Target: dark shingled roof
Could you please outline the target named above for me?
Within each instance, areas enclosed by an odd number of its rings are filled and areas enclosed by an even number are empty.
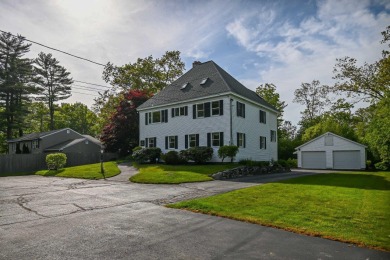
[[[141,105],[138,109],[143,109],[178,102],[199,98],[206,97],[213,95],[232,92],[274,110],[278,110],[268,103],[253,91],[245,87],[228,73],[211,60],[203,63],[198,63],[191,69],[167,87]],[[208,78],[205,84],[201,85],[202,79]],[[184,84],[188,83],[184,89],[181,89]]]
[[[68,128],[63,128],[65,129],[59,129],[45,132],[35,133],[28,134],[23,136],[19,138],[9,140],[6,142],[13,143],[11,142],[29,141],[40,139],[41,137],[54,133],[59,132]]]

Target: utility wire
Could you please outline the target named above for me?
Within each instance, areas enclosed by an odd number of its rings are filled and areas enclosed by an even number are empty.
[[[97,84],[93,83],[85,82],[84,81],[72,80],[75,82],[83,83],[91,85],[103,87],[107,88],[111,88],[112,87]]]
[[[102,89],[100,89],[92,87],[80,85],[72,84],[72,87],[76,87],[77,89],[77,87],[89,90],[98,91],[105,91]]]
[[[104,67],[105,65],[88,59],[80,57],[58,49],[54,48],[48,46],[28,39],[22,36],[23,37],[25,41],[33,43],[41,46],[55,51],[60,52],[73,57],[90,62]],[[12,34],[9,32],[5,32],[7,31],[0,30],[0,32],[6,33],[11,35],[15,37],[19,37]]]
[[[82,94],[92,96],[99,97],[96,95],[94,95],[90,93],[86,93],[80,92],[72,91],[72,93]]]

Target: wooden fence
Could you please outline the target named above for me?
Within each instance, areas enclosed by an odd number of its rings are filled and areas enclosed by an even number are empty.
[[[14,154],[10,155],[0,155],[0,173],[8,173],[27,172],[31,172],[40,170],[47,169],[45,159],[48,154]],[[88,164],[96,163],[100,162],[100,153],[65,153],[67,156],[67,162],[66,167]],[[104,161],[112,160],[117,158],[117,155],[112,153],[105,153],[103,157]]]

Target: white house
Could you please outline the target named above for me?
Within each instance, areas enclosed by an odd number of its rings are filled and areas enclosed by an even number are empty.
[[[192,68],[170,85],[165,88],[138,108],[140,119],[140,147],[159,147],[165,153],[171,150],[179,151],[196,146],[208,146],[214,148],[214,155],[211,161],[221,161],[216,154],[220,146],[230,144],[239,146],[239,152],[235,160],[247,159],[262,161],[277,160],[277,110],[254,92],[245,87],[220,67],[212,61],[202,63],[194,62]]]
[[[295,147],[298,160],[298,168],[319,169],[365,169],[366,165],[366,146],[361,144],[329,132],[328,132],[296,148]]]

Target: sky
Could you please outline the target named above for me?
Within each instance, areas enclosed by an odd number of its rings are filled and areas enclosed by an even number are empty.
[[[179,50],[187,70],[191,69],[193,61],[214,61],[248,88],[254,90],[260,85],[266,83],[274,83],[282,100],[288,104],[283,117],[294,124],[298,123],[303,106],[292,102],[295,90],[303,83],[319,80],[322,84],[333,85],[333,68],[337,59],[347,56],[356,58],[361,66],[365,62],[371,63],[380,59],[383,47],[380,43],[382,37],[380,33],[390,24],[390,1],[386,0],[284,0],[233,1],[223,0],[210,1],[148,0],[144,1],[126,0],[0,0],[0,30],[22,35],[28,39],[85,58],[104,64],[108,62],[120,66],[151,55],[155,58],[161,57],[166,51]],[[102,79],[103,67],[33,44],[27,57],[36,58],[39,52],[51,53],[70,72],[74,80],[109,86]],[[68,103],[81,102],[91,107],[98,92],[106,88],[75,82],[72,97],[64,101]]]

